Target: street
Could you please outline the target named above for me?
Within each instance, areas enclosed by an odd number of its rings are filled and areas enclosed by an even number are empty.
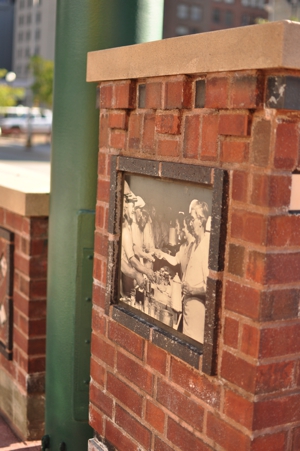
[[[32,141],[32,147],[28,148],[25,146],[26,142],[26,136],[20,137],[0,137],[0,159],[1,163],[6,163],[10,165],[15,165],[23,167],[30,170],[35,170],[50,175],[50,165],[51,145],[47,136],[34,136]]]

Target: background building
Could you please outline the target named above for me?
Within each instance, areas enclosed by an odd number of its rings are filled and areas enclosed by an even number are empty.
[[[0,0],[0,44],[1,42],[0,51],[0,68],[5,70],[11,71],[12,67],[13,38],[13,27],[14,9],[13,0]]]
[[[16,74],[18,79],[26,80],[30,79],[29,63],[30,59],[33,55],[39,55],[45,59],[54,60],[55,32],[56,4],[56,0],[16,0],[15,5],[14,30],[13,68],[13,70]]]
[[[260,19],[273,21],[278,20],[295,18],[299,17],[300,9],[300,4],[299,0],[165,0],[164,15],[164,25],[163,38],[205,32],[254,24]]]

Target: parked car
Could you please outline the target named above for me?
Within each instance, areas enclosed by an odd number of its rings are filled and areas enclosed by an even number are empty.
[[[50,135],[52,128],[52,111],[48,109],[33,108],[18,106],[20,107],[0,107],[0,135],[4,136],[16,134],[45,134]]]

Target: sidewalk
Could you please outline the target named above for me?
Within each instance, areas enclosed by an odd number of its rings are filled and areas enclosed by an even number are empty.
[[[2,417],[0,415],[0,451],[16,451],[20,450],[35,451],[41,451],[41,441],[30,441],[24,442],[19,440]]]

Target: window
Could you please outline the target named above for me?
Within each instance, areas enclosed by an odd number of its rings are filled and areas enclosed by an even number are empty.
[[[225,13],[225,24],[227,27],[231,27],[233,24],[233,15],[232,11],[228,10]]]
[[[30,49],[28,46],[25,51],[25,56],[28,57],[30,56]]]
[[[23,32],[19,32],[18,35],[18,39],[19,43],[21,41],[23,41]]]
[[[28,42],[31,38],[31,32],[29,29],[26,33],[26,39]]]
[[[25,0],[20,0],[19,8],[22,9],[24,8],[25,4]]]
[[[190,14],[190,18],[194,21],[200,21],[202,17],[202,8],[198,6],[191,6]]]
[[[37,24],[41,22],[41,12],[37,12],[36,17],[36,22]]]
[[[188,17],[189,9],[187,5],[183,4],[178,4],[177,7],[177,17],[180,19],[187,19]]]
[[[224,3],[230,4],[234,3],[235,0],[223,0],[226,2]]]
[[[27,7],[32,7],[32,0],[27,0]]]
[[[36,29],[35,34],[35,40],[39,40],[41,35],[41,30],[40,29]]]
[[[241,0],[242,5],[247,6],[250,4],[250,0]]]
[[[212,19],[214,23],[220,23],[221,19],[221,14],[220,9],[216,8],[214,8],[213,11]]]
[[[31,24],[31,14],[29,14],[28,13],[27,18],[26,20],[27,24]]]
[[[23,49],[21,48],[19,48],[17,52],[17,57],[20,58],[23,56]]]
[[[176,34],[177,36],[181,36],[184,35],[189,34],[189,28],[185,26],[177,26],[176,29]]]
[[[20,16],[19,17],[19,25],[23,25],[24,21],[24,16],[22,15]]]
[[[244,26],[248,25],[249,23],[250,18],[249,17],[247,14],[243,14],[241,18],[241,25]]]
[[[39,55],[40,53],[40,47],[38,46],[36,46],[34,52],[35,55]]]

